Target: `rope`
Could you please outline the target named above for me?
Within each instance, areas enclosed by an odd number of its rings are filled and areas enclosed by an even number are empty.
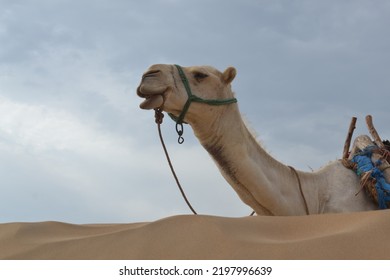
[[[192,206],[187,197],[179,181],[173,166],[170,159],[166,146],[164,142],[161,129],[161,125],[163,121],[164,114],[162,112],[161,108],[157,109],[155,109],[155,121],[157,125],[158,129],[159,137],[166,157],[170,168],[177,185],[181,193],[181,194],[185,201],[187,205],[195,216],[197,213]]]
[[[306,213],[308,215],[310,214],[309,211],[307,202],[303,192],[301,181],[298,173],[294,167],[290,166],[288,166],[293,172],[294,173],[296,177],[298,182],[299,188],[300,193],[303,199]]]

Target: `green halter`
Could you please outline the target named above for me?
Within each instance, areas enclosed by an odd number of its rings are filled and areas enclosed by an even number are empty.
[[[204,99],[193,94],[191,90],[190,85],[186,76],[181,66],[175,65],[177,69],[188,96],[188,98],[178,118],[170,113],[169,115],[176,123],[176,130],[179,136],[178,141],[180,145],[184,142],[184,138],[182,137],[183,133],[183,128],[184,118],[192,102],[204,103],[210,105],[217,106],[235,103],[237,102],[237,98],[221,99]]]

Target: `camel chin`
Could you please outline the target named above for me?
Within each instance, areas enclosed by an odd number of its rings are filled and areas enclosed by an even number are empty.
[[[140,108],[142,109],[146,109],[146,110],[158,108],[162,106],[164,101],[163,96],[161,95],[152,95],[154,96],[150,96],[146,97],[145,101],[144,101],[140,104]]]

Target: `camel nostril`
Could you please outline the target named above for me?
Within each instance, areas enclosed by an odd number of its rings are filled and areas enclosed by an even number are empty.
[[[147,72],[142,76],[142,80],[148,77],[154,77],[158,75],[161,71],[159,70],[151,70]]]

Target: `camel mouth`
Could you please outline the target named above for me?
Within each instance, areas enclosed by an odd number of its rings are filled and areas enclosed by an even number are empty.
[[[140,97],[146,99],[139,105],[143,109],[153,109],[157,108],[162,107],[169,87],[165,85],[161,85],[161,77],[162,71],[157,69],[152,69],[143,74],[141,83],[137,90],[137,95]]]
[[[137,91],[138,96],[139,96],[146,99],[140,104],[140,109],[153,109],[158,108],[163,106],[164,101],[164,97],[168,88],[167,86],[159,86],[159,87],[144,85],[141,84],[138,88]]]

